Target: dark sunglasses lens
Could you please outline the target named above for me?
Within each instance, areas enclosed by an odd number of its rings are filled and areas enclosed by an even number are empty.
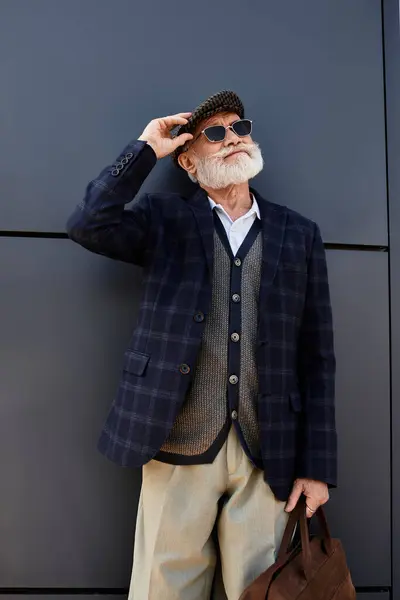
[[[246,119],[242,119],[234,123],[232,126],[233,129],[238,136],[243,137],[251,134],[252,124],[250,120]]]
[[[207,127],[204,131],[204,132],[208,140],[212,142],[219,142],[224,140],[225,136],[225,129],[223,126],[215,125],[217,126],[213,126]]]

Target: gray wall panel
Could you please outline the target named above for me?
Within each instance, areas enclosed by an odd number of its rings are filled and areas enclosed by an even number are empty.
[[[361,593],[357,594],[357,600],[390,600],[390,594],[387,590],[383,592],[367,593]]]
[[[90,254],[68,240],[57,240],[0,238],[0,276],[2,283],[0,306],[2,318],[0,361],[0,464],[1,479],[0,544],[0,587],[34,587],[125,588],[128,584],[133,548],[134,522],[140,486],[140,471],[119,469],[99,454],[96,449],[97,438],[116,388],[123,352],[128,343],[137,308],[140,272],[135,268]]]
[[[337,366],[337,414],[339,441],[339,488],[331,493],[331,499],[327,509],[333,535],[342,539],[346,550],[354,581],[356,586],[387,586],[391,585],[390,544],[390,422],[388,279],[388,258],[386,253],[364,252],[330,251],[328,255],[336,336]]]
[[[225,32],[236,32],[242,23],[243,3],[238,0],[213,4],[212,19],[207,11],[196,12],[196,21],[184,0],[136,2],[121,0],[112,8],[107,0],[66,1],[36,0],[32,11],[30,0],[2,0],[0,10],[0,76],[7,84],[1,93],[2,131],[0,142],[0,193],[3,200],[0,229],[63,231],[67,216],[82,196],[87,182],[116,157],[130,139],[138,136],[151,117],[190,109],[207,95],[223,88],[234,88],[242,95],[255,126],[254,135],[264,149],[266,168],[258,180],[258,187],[272,199],[307,213],[320,223],[327,241],[386,245],[384,114],[382,78],[381,2],[370,1],[268,0],[255,0],[247,8],[246,44],[230,43],[226,60],[226,36],[221,34],[221,22]],[[160,163],[149,183],[152,188],[181,185],[183,180]],[[205,45],[203,31],[213,43]]]
[[[392,527],[393,555],[392,559],[393,567],[393,600],[400,600],[400,479],[398,475],[400,471],[400,314],[399,309],[400,301],[400,166],[400,4],[398,0],[386,0],[384,7],[386,75],[388,167],[388,179],[390,226],[390,266],[391,288],[392,364],[392,454],[393,458],[392,467],[392,496],[393,516]]]

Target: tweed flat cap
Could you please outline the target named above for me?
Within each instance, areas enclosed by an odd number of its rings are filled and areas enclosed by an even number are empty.
[[[192,113],[187,124],[179,127],[174,133],[174,137],[184,133],[189,133],[193,134],[200,122],[220,112],[230,112],[238,114],[240,118],[244,118],[244,107],[242,102],[235,92],[227,90],[223,90],[211,96],[197,107]],[[177,166],[179,166],[178,159],[179,155],[184,151],[185,145],[177,148],[172,155],[173,160]]]

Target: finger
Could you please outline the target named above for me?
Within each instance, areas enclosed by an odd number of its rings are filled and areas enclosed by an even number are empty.
[[[178,113],[174,115],[170,115],[170,116],[175,117],[179,117],[188,118],[191,114],[192,116],[192,112],[181,112],[183,113]]]
[[[310,495],[306,495],[306,499],[305,501],[306,507],[306,511],[309,516],[312,516],[317,510],[321,503],[318,497]]]
[[[302,492],[302,490],[300,486],[299,487],[295,486],[292,491],[287,503],[285,510],[287,512],[291,512],[295,507],[296,506]]]
[[[181,115],[174,115],[172,116],[167,116],[161,119],[162,122],[169,127],[170,127],[177,124],[186,124],[188,121],[188,117]]]
[[[193,135],[191,134],[182,134],[178,136],[173,140],[174,142],[174,149],[175,149],[183,145],[187,142],[191,140],[193,137]]]
[[[166,132],[174,137],[175,137],[177,129],[187,124],[189,120],[185,119],[179,119],[179,122],[175,121],[176,120],[172,121],[172,120],[168,122],[164,119],[161,123],[161,129],[165,135]]]
[[[318,507],[315,503],[312,503],[307,501],[306,506],[306,516],[307,518],[311,518],[315,513]]]

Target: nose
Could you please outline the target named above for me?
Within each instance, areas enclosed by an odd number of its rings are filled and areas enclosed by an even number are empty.
[[[235,145],[236,145],[241,141],[239,137],[233,132],[231,128],[227,128],[226,130],[226,134],[224,142],[224,146]]]

